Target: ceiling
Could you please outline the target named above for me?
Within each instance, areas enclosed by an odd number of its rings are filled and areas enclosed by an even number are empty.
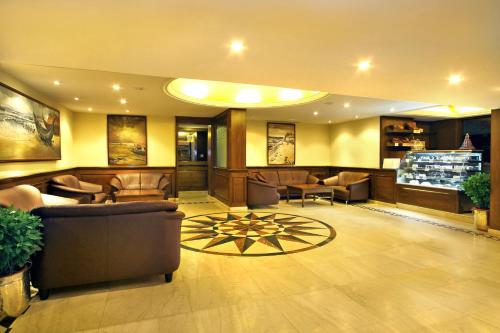
[[[66,107],[80,111],[85,98],[96,106],[94,110],[112,113],[123,111],[110,94],[109,85],[118,79],[123,86],[131,111],[150,114],[174,113],[179,115],[208,116],[218,113],[219,109],[187,104],[161,96],[155,90],[171,78],[181,77],[326,91],[334,103],[340,99],[339,95],[364,97],[358,101],[350,97],[352,106],[348,112],[364,114],[364,109],[355,110],[355,105],[365,101],[370,109],[370,99],[379,99],[381,110],[395,101],[412,101],[429,105],[457,105],[474,106],[490,109],[500,106],[500,0],[377,0],[359,0],[343,1],[321,0],[267,1],[199,0],[137,1],[52,1],[2,0],[0,7],[0,60],[9,72],[33,87],[65,101]],[[304,116],[309,121],[342,121],[346,110],[315,103],[307,106],[305,114],[318,107],[319,117]],[[228,44],[235,38],[244,40],[246,51],[239,55],[230,54]],[[371,59],[374,68],[365,73],[358,72],[354,66],[360,59]],[[300,120],[301,110],[293,107],[288,114],[272,113],[272,117]],[[446,79],[453,73],[461,73],[465,79],[459,86],[450,86]],[[56,78],[64,82],[58,91],[44,85]],[[265,110],[252,110],[248,116],[258,118],[265,114]],[[73,103],[70,97],[75,94],[82,95],[81,103]],[[401,104],[401,109],[419,104]],[[141,92],[132,88],[140,86],[145,87]],[[45,70],[27,65],[46,66]]]

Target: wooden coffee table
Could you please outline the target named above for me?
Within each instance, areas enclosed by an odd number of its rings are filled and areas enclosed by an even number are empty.
[[[289,202],[290,192],[300,192],[302,200],[302,207],[304,207],[304,200],[307,195],[314,194],[330,194],[330,202],[333,207],[334,191],[333,186],[322,185],[316,184],[297,184],[295,185],[287,185],[287,203]],[[316,198],[314,196],[314,201]]]
[[[164,200],[164,192],[154,189],[148,189],[146,190],[121,190],[114,193],[115,199],[116,197],[116,202],[141,201],[153,201]]]

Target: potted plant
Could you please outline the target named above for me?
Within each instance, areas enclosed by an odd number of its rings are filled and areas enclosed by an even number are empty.
[[[23,313],[28,307],[30,298],[29,273],[30,259],[33,254],[41,249],[42,243],[42,223],[40,218],[23,211],[17,210],[11,207],[7,208],[0,207],[0,319],[6,316],[12,317],[16,317]]]
[[[463,184],[463,188],[467,196],[471,199],[475,206],[474,211],[474,224],[478,230],[487,231],[488,229],[488,221],[490,202],[490,174],[486,173],[478,173],[471,176],[465,180]]]

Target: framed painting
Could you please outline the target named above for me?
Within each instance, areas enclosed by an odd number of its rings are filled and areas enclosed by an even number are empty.
[[[29,161],[38,161],[61,160],[60,112],[59,111],[0,82],[0,162]]]
[[[295,124],[283,123],[267,123],[267,155],[268,165],[295,165]]]
[[[107,122],[108,144],[108,165],[123,165],[134,166],[147,165],[147,121],[145,116],[107,115]]]

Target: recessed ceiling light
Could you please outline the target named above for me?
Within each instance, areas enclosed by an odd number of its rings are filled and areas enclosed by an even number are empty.
[[[303,94],[301,90],[295,89],[284,88],[280,90],[279,94],[279,98],[284,101],[291,101],[301,99],[303,96]]]
[[[93,111],[93,109],[94,108],[90,107],[87,109],[89,112]]]
[[[314,111],[313,114],[315,116],[316,116],[320,113],[318,111]]]
[[[457,85],[461,83],[464,79],[462,75],[460,74],[453,74],[449,76],[448,81],[450,85]]]
[[[120,85],[115,83],[115,84],[112,85],[112,89],[115,91],[117,91],[121,90],[121,86]]]
[[[261,95],[259,91],[255,89],[243,89],[237,94],[235,100],[239,103],[259,103],[262,99]]]
[[[54,79],[53,84],[57,86],[61,85],[61,82],[57,80],[55,80]]]
[[[76,101],[79,101],[79,97],[74,97],[75,102]]]
[[[242,41],[239,40],[235,40],[231,42],[230,47],[232,53],[239,53],[243,52],[246,47]]]
[[[391,114],[393,112],[395,112],[395,108],[393,107],[391,108],[390,109]]]
[[[365,71],[369,70],[372,66],[372,64],[370,60],[363,60],[358,62],[357,67],[359,71]]]
[[[126,109],[128,110],[125,110],[126,113],[130,113],[130,110]]]
[[[120,99],[120,104],[127,104],[127,100],[125,98],[121,98],[123,99]]]
[[[355,115],[355,119],[358,119],[360,117],[357,115]]]
[[[350,107],[350,103],[346,102],[345,104],[344,102],[344,108],[349,108]]]
[[[331,124],[333,122],[330,120],[328,120],[328,124]]]
[[[207,85],[203,83],[197,82],[187,82],[182,86],[181,90],[185,95],[198,99],[202,99],[208,96],[209,92],[209,89]]]

